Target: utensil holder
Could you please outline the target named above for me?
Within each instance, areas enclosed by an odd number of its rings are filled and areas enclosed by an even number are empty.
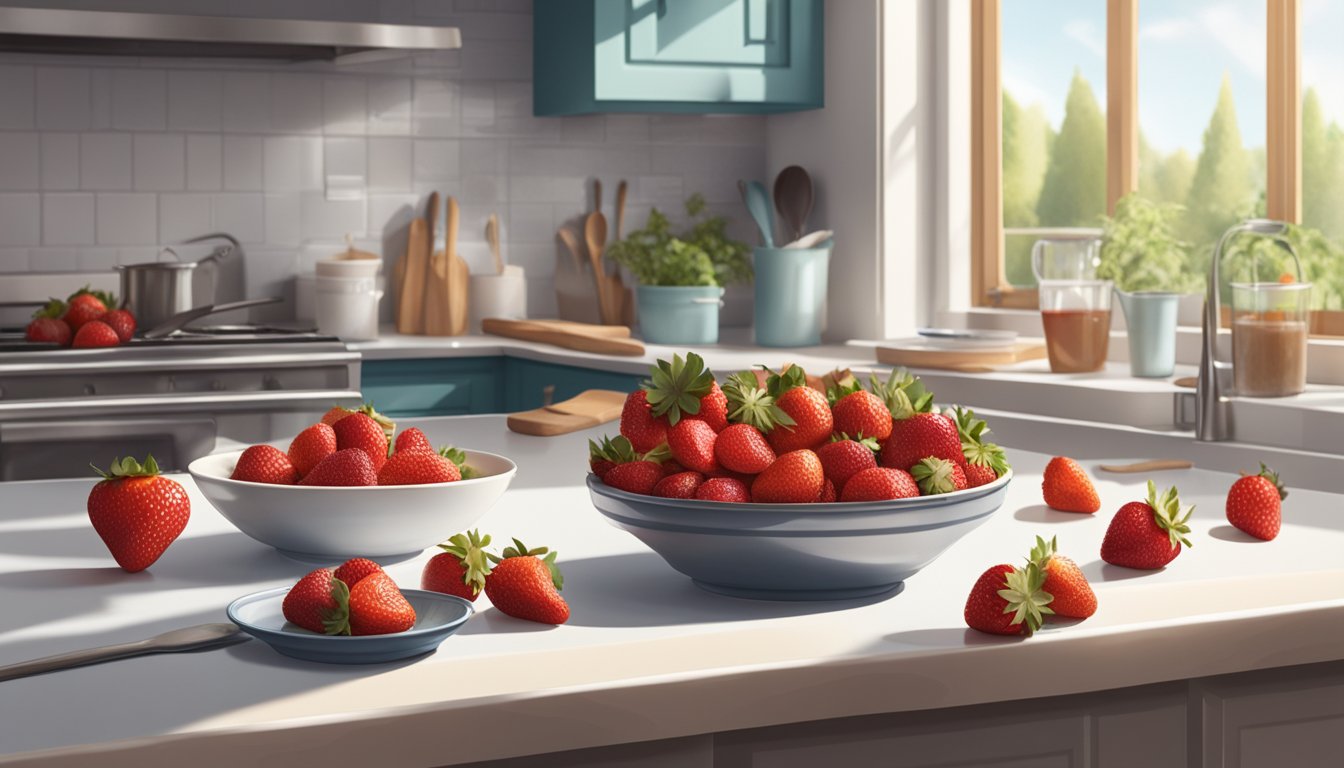
[[[1128,293],[1116,290],[1115,295],[1125,315],[1130,361],[1131,375],[1138,377],[1161,378],[1173,375],[1175,362],[1175,344],[1180,294],[1164,292],[1146,292]]]
[[[516,271],[507,271],[497,274],[482,274],[472,275],[470,279],[469,326],[473,333],[481,333],[481,320],[490,317],[509,319],[526,319],[526,284],[525,275],[520,269]]]
[[[756,343],[762,346],[777,347],[815,346],[820,343],[825,320],[828,271],[831,245],[809,249],[794,249],[759,247],[754,248],[754,323]]]

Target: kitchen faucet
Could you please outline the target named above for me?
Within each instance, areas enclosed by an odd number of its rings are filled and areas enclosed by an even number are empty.
[[[1223,441],[1232,439],[1233,427],[1229,403],[1224,393],[1232,389],[1233,363],[1217,360],[1217,337],[1221,319],[1219,296],[1220,279],[1219,274],[1220,262],[1228,245],[1236,236],[1247,233],[1269,236],[1297,260],[1296,253],[1284,236],[1288,226],[1285,222],[1266,219],[1249,219],[1228,229],[1219,239],[1212,256],[1208,281],[1202,335],[1203,346],[1195,396],[1196,406],[1196,439],[1202,441]]]

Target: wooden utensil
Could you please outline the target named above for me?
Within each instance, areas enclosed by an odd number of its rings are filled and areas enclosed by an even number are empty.
[[[590,264],[593,270],[601,320],[605,324],[615,324],[619,319],[619,313],[612,303],[608,280],[602,264],[602,257],[607,237],[607,222],[601,211],[595,211],[588,216],[585,222],[585,236]]]
[[[447,210],[447,228],[445,232],[445,250],[448,267],[448,279],[449,335],[461,335],[466,333],[468,326],[468,294],[470,278],[470,269],[457,250],[457,241],[461,214],[455,197],[449,196]]]
[[[563,226],[556,233],[570,254],[577,268],[582,271],[584,263],[583,255],[581,249],[578,239],[578,235],[569,226]]]
[[[775,206],[783,219],[788,240],[793,241],[801,237],[806,230],[806,221],[813,207],[813,185],[810,177],[801,166],[792,165],[785,168],[777,175],[773,189]]]
[[[430,271],[430,250],[432,245],[428,237],[426,223],[423,218],[417,217],[410,221],[406,253],[404,259],[405,265],[399,290],[397,327],[398,333],[413,334],[424,333],[427,278]]]
[[[587,390],[568,400],[539,408],[509,415],[506,424],[511,431],[536,436],[555,436],[593,427],[620,418],[627,394],[609,390]]]
[[[1098,468],[1104,471],[1115,473],[1143,473],[1167,470],[1180,470],[1193,468],[1193,462],[1184,460],[1165,459],[1167,460],[1151,460],[1119,465],[1099,465]]]
[[[435,250],[429,260],[424,312],[424,334],[438,336],[450,335],[449,292],[449,264],[446,250]],[[432,233],[437,218],[439,197],[437,193],[431,193],[426,214],[426,231]],[[434,219],[428,219],[431,214]]]
[[[482,321],[482,329],[484,333],[554,345],[569,349],[599,354],[618,356],[643,356],[646,352],[642,343],[630,338],[607,337],[597,333],[552,325],[545,321],[523,320],[510,320],[498,318],[487,318]],[[582,324],[568,324],[572,326]]]
[[[600,213],[602,208],[602,184],[600,180],[595,178],[593,186],[594,190],[594,204],[593,211]]]
[[[503,274],[504,270],[504,265],[501,254],[500,239],[499,220],[497,215],[492,213],[488,218],[485,231],[485,235],[490,248],[495,269],[496,274]]]
[[[624,219],[628,188],[627,181],[623,179],[619,181],[617,189],[615,215],[615,238],[618,242],[623,239],[624,231]]]

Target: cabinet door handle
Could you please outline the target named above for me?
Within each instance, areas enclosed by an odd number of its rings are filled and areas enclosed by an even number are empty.
[[[543,387],[542,394],[542,404],[544,408],[553,404],[554,394],[556,388],[554,384],[548,384]]]

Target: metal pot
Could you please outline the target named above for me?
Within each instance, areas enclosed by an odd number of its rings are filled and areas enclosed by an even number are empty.
[[[199,295],[193,286],[198,269],[213,262],[217,262],[233,252],[235,245],[229,244],[215,249],[207,256],[196,262],[178,262],[176,253],[169,248],[164,249],[174,260],[116,266],[120,276],[120,291],[124,304],[135,316],[139,326],[147,328],[156,326],[178,314],[199,306],[212,304],[215,300],[214,290],[206,291],[211,295]]]

